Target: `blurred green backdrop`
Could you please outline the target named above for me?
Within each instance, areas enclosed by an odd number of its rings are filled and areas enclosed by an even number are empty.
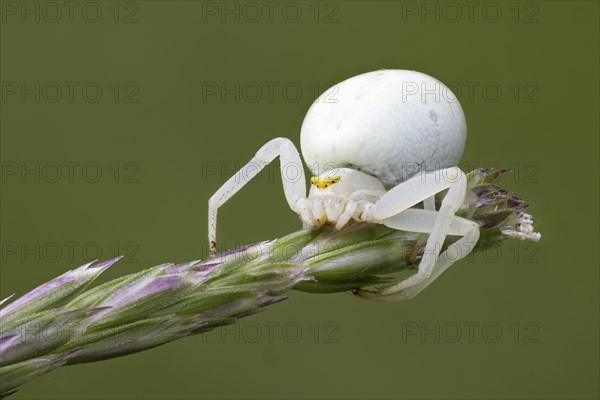
[[[1,54],[1,141],[2,175],[1,210],[1,295],[19,294],[87,260],[125,252],[128,257],[103,276],[101,281],[163,262],[205,258],[207,199],[232,172],[270,138],[286,135],[299,146],[299,130],[306,110],[327,85],[378,68],[415,69],[437,77],[457,91],[470,126],[464,168],[488,165],[515,168],[515,173],[501,183],[527,200],[543,240],[536,245],[510,242],[499,249],[461,261],[415,300],[404,303],[363,302],[345,295],[315,295],[293,292],[289,300],[243,322],[239,327],[185,339],[140,354],[99,363],[59,369],[24,386],[14,398],[454,398],[599,398],[598,160],[599,10],[597,1],[472,2],[342,1],[325,2],[105,1],[66,3],[2,1]],[[220,240],[226,247],[276,237],[300,228],[298,217],[287,208],[277,170],[272,169],[220,210]]]

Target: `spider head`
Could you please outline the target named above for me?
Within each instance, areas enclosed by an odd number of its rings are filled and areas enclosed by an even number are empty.
[[[360,171],[349,168],[340,168],[331,170],[311,178],[311,187],[307,202],[309,217],[305,218],[305,222],[313,228],[318,228],[325,224],[335,226],[339,220],[348,218],[348,213],[344,215],[348,208],[350,202],[353,202],[352,207],[356,207],[356,202],[363,200],[373,201],[385,192],[383,185],[377,178]],[[349,218],[355,217],[355,212],[349,212]]]

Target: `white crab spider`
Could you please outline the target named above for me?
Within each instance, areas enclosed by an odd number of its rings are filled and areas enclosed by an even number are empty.
[[[249,163],[226,182],[209,200],[209,240],[212,256],[216,251],[217,209],[233,196],[263,168],[279,155],[285,197],[291,209],[299,215],[306,226],[316,228],[326,223],[340,229],[351,220],[379,223],[395,229],[429,234],[417,273],[398,283],[375,291],[359,289],[354,292],[360,296],[380,300],[400,300],[412,298],[426,287],[453,263],[469,254],[479,237],[479,224],[454,215],[464,202],[467,189],[466,175],[456,166],[462,155],[466,139],[466,122],[459,102],[448,88],[432,77],[415,71],[399,70],[381,70],[356,76],[336,85],[336,101],[324,101],[332,97],[326,92],[315,102],[306,115],[301,131],[301,144],[304,158],[315,176],[311,178],[312,187],[307,198],[305,178],[299,152],[289,139],[278,137],[263,145]],[[455,235],[461,237],[440,254],[446,235]],[[300,175],[286,180],[286,168],[295,164]],[[434,195],[448,189],[439,209],[435,210]],[[423,209],[412,207],[423,202]]]

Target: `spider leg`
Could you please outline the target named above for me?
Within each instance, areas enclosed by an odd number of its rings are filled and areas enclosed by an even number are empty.
[[[461,217],[453,216],[446,235],[461,236],[459,240],[452,244],[426,267],[427,257],[432,259],[438,249],[434,249],[433,252],[428,253],[426,249],[418,271],[430,268],[430,272],[417,274],[397,284],[378,291],[371,291],[360,289],[355,294],[365,298],[389,301],[407,300],[413,298],[441,275],[450,266],[470,253],[477,242],[479,237],[479,227],[477,223]],[[410,209],[384,220],[382,224],[395,229],[414,232],[431,233],[439,214],[435,211],[416,209]]]
[[[416,274],[394,285],[375,291],[360,289],[355,294],[366,298],[391,301],[408,299],[413,297],[427,286],[454,262],[470,253],[479,236],[479,229],[476,223],[455,216],[455,213],[463,203],[467,189],[466,176],[457,167],[430,173],[417,175],[391,189],[366,212],[366,221],[370,219],[396,229],[419,232],[429,233],[425,250]],[[412,209],[410,207],[445,189],[449,189],[441,204],[440,211]],[[440,255],[447,234],[463,236],[459,240],[451,245]]]
[[[434,210],[435,212],[435,196],[430,196],[432,197],[429,197],[424,200],[423,201],[424,209],[427,210]]]
[[[351,200],[347,203],[345,210],[339,217],[335,226],[335,229],[339,230],[343,228],[348,222],[352,217],[352,216],[358,207],[358,205],[355,201]]]
[[[208,226],[208,238],[211,257],[215,255],[217,250],[216,236],[217,228],[217,210],[261,171],[264,167],[270,163],[279,155],[280,159],[282,180],[285,197],[290,207],[293,211],[303,215],[307,212],[306,204],[300,204],[299,199],[306,199],[306,185],[303,165],[298,151],[292,142],[288,139],[279,137],[271,140],[261,147],[250,161],[223,184],[209,199]]]

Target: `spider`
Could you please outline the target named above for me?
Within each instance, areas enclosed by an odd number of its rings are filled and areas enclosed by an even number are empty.
[[[459,102],[449,89],[435,78],[419,72],[406,70],[380,70],[355,76],[340,83],[321,95],[308,111],[301,128],[301,147],[304,158],[313,175],[308,198],[306,194],[306,183],[300,154],[290,139],[279,137],[271,140],[261,147],[248,164],[228,180],[209,200],[209,240],[212,257],[216,252],[217,210],[265,167],[279,156],[285,197],[291,209],[299,215],[304,226],[315,229],[327,224],[339,230],[352,220],[382,224],[394,229],[429,234],[416,274],[392,285],[374,290],[359,288],[352,293],[364,298],[395,301],[413,298],[455,262],[469,254],[479,237],[478,223],[454,215],[466,203],[467,177],[457,166],[464,149],[466,138],[466,121]],[[461,237],[441,252],[446,235],[453,235]],[[440,207],[436,209],[434,195],[447,190]],[[293,179],[288,176],[289,166],[299,166]]]

